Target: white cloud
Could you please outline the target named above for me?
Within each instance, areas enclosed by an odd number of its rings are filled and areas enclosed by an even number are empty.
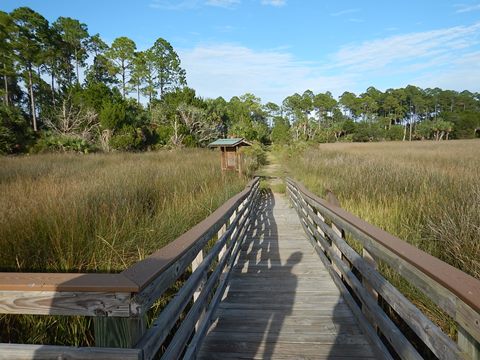
[[[200,96],[209,97],[222,96],[228,100],[232,96],[252,92],[266,101],[281,103],[286,96],[309,89],[315,92],[331,91],[336,97],[345,91],[362,92],[369,86],[374,86],[382,90],[412,84],[423,87],[438,87],[460,90],[480,91],[480,51],[479,47],[480,23],[467,26],[460,26],[424,32],[397,35],[344,46],[327,57],[328,63],[301,61],[289,52],[289,47],[266,50],[255,50],[242,45],[226,43],[218,44],[202,44],[190,49],[178,50],[186,71],[189,85],[197,90]]]
[[[198,90],[199,96],[210,97],[224,96],[228,101],[230,97],[252,91],[264,101],[273,101],[280,103],[286,96],[309,89],[316,92],[329,90],[335,93],[354,85],[353,79],[348,75],[331,76],[322,74],[319,64],[308,63],[299,61],[289,53],[282,50],[274,50],[256,51],[243,46],[232,44],[213,44],[209,45],[200,45],[192,49],[187,49],[179,51],[183,66],[187,71],[187,79],[190,86]]]
[[[475,11],[480,10],[480,3],[478,4],[469,5],[463,4],[458,4],[454,6],[457,7],[456,13],[463,13]]]
[[[286,0],[262,0],[261,3],[263,5],[270,5],[276,7],[281,7],[285,5],[286,5]]]
[[[240,0],[208,0],[204,3],[209,6],[210,6],[226,8],[231,8],[239,4],[240,2]]]
[[[454,54],[460,50],[476,45],[479,41],[477,40],[480,30],[480,22],[469,26],[460,26],[437,30],[393,36],[381,39],[372,40],[364,42],[359,45],[354,44],[345,46],[338,51],[332,58],[335,67],[340,67],[358,71],[362,71],[376,69],[394,64],[425,61],[432,57],[449,53]]]

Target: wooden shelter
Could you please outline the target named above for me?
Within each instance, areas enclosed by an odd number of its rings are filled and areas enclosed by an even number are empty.
[[[207,146],[213,148],[220,148],[221,152],[221,166],[222,170],[233,170],[238,171],[240,174],[242,170],[243,158],[243,154],[239,151],[241,147],[248,146],[252,146],[243,138],[229,138],[225,139],[218,139]]]

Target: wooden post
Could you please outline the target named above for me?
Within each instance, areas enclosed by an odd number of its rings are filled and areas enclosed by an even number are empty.
[[[225,223],[220,229],[217,234],[218,241],[220,239],[222,235],[226,232],[227,224]],[[225,246],[223,246],[218,255],[219,262],[225,252],[226,248],[226,244]]]
[[[480,360],[480,343],[475,340],[467,331],[460,326],[458,326],[458,347],[463,351],[464,358],[469,359],[476,360]]]
[[[319,225],[317,225],[316,228],[318,232],[323,239],[326,239],[326,235]],[[318,211],[314,210],[315,213],[319,219],[323,222],[325,222],[325,219],[322,214]],[[326,249],[323,248],[322,243],[322,242],[317,240],[317,243],[320,248],[325,252],[326,252]]]
[[[196,270],[203,261],[203,250],[204,249],[200,250],[198,254],[192,262],[192,273]],[[204,274],[201,281],[199,286],[193,295],[193,301],[196,302],[201,293],[202,290],[207,280],[207,278],[206,274]],[[201,314],[195,326],[195,329],[198,329],[202,321],[205,314],[205,309],[204,309]]]
[[[327,190],[327,201],[332,205],[340,207],[340,204],[338,200],[334,194],[329,190]],[[345,238],[345,234],[343,230],[334,223],[332,221],[332,228],[335,233],[341,238]],[[332,243],[331,247],[333,252],[341,259],[343,259],[342,254],[340,250],[336,245],[334,241],[332,239]],[[332,262],[332,265],[334,269],[340,277],[342,277],[340,269]]]
[[[229,220],[229,224],[231,227],[231,225],[235,218],[237,214],[237,210],[238,209],[234,210]],[[232,238],[237,230],[239,229],[236,228],[232,230],[230,237]]]
[[[378,304],[378,294],[366,279],[365,277],[362,277],[362,281],[363,285],[367,291],[375,300]],[[371,254],[364,247],[363,250],[363,257],[365,261],[366,262],[372,266],[373,268],[378,269],[378,266],[375,260]],[[362,311],[367,319],[372,325],[377,332],[378,330],[378,326],[374,320],[374,318],[366,308],[365,306],[362,306]]]
[[[192,262],[192,273],[195,271],[202,262],[203,260],[203,250],[200,250],[196,257],[195,258]],[[201,283],[199,287],[194,293],[193,298],[194,302],[196,301],[199,295],[206,280],[206,278],[204,278]]]
[[[342,253],[333,240],[332,241],[331,248],[334,254],[335,254],[340,258],[338,259],[342,259]],[[332,228],[333,230],[339,237],[344,238],[344,233],[336,224],[332,222]],[[332,262],[332,266],[335,271],[339,276],[341,278],[342,278],[342,274],[340,270],[334,262]]]
[[[239,152],[237,153],[238,155],[237,159],[238,163],[238,171],[240,176],[242,176],[243,172],[243,166],[242,168],[243,162],[243,154]]]
[[[319,211],[315,210],[315,213],[322,222],[325,222],[325,218],[323,216]],[[322,237],[325,238],[325,234],[326,235],[322,229],[318,225],[316,226],[317,230]]]
[[[224,147],[220,147],[221,155],[221,168],[223,172],[225,169],[225,151]]]
[[[100,347],[127,348],[133,348],[146,330],[146,325],[145,316],[138,318],[105,317],[94,317],[94,326],[95,346]]]

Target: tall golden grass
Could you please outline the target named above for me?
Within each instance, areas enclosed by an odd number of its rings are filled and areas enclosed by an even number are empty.
[[[282,158],[291,176],[301,181],[311,190],[322,197],[328,188],[337,196],[343,208],[370,222],[471,275],[480,279],[480,140],[466,140],[464,141],[364,143],[348,143],[324,144],[298,151],[284,152]],[[455,338],[455,324],[418,290],[399,277],[395,270],[381,263],[380,269],[385,276],[450,335]],[[350,239],[352,246],[360,245]]]
[[[0,158],[0,271],[96,272],[118,272],[167,244],[211,213],[227,199],[244,188],[246,181],[235,174],[221,174],[219,154],[208,150],[181,150],[181,151],[134,154],[129,153],[78,155],[56,154]],[[84,318],[65,318],[53,316],[12,316],[2,315],[0,319],[0,341],[67,344],[71,345],[92,344],[91,322]]]
[[[83,155],[41,155],[17,158],[0,158],[0,270],[5,271],[120,271],[166,244],[198,222],[244,186],[244,180],[228,174],[221,174],[218,154],[209,151],[195,150],[141,154]]]
[[[430,142],[353,143],[325,144],[305,150],[301,155],[297,154],[289,156],[286,160],[290,173],[319,195],[323,195],[327,188],[337,195],[343,208],[426,251],[480,279],[480,142],[476,140],[466,141]]]

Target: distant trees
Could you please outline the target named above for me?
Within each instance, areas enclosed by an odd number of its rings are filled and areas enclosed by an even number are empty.
[[[163,98],[164,94],[167,92],[186,85],[186,71],[180,67],[180,60],[170,43],[160,37],[148,51],[147,49],[147,62],[151,62],[151,66],[149,68],[150,73],[149,78],[152,79],[152,84],[159,89],[160,97]]]
[[[475,136],[475,129],[480,126],[480,103],[478,95],[467,91],[459,93],[451,90],[433,89],[423,89],[411,85],[398,89],[388,89],[384,92],[370,86],[365,92],[358,95],[351,92],[344,92],[337,101],[328,93],[313,94],[309,89],[302,95],[294,94],[285,98],[282,105],[282,109],[290,125],[290,136],[293,141],[365,141],[426,139],[445,140],[452,138],[470,138]]]
[[[80,137],[89,149],[104,148],[141,149],[156,145],[155,126],[151,114],[152,105],[161,100],[168,94],[186,87],[186,74],[179,57],[169,42],[160,38],[146,51],[137,51],[135,42],[127,37],[117,37],[110,46],[103,41],[99,34],[90,35],[86,24],[70,17],[60,17],[51,24],[41,15],[27,7],[20,7],[10,13],[0,12],[0,37],[1,125],[2,153],[20,151],[30,144],[32,150],[39,151],[53,143],[77,141]],[[197,120],[193,121],[193,114],[199,114],[203,111],[181,111],[183,123],[197,133],[205,133]],[[142,96],[148,96],[148,111],[141,104]],[[136,102],[134,106],[129,98],[131,92],[135,92]],[[126,144],[130,139],[134,142],[133,146]],[[67,145],[53,148],[69,149]]]
[[[265,104],[251,92],[228,99],[203,99],[197,96],[195,90],[187,87],[186,76],[179,56],[171,44],[163,38],[157,39],[150,48],[139,51],[134,41],[124,36],[118,37],[109,45],[98,34],[91,35],[86,24],[70,17],[60,17],[51,24],[40,14],[27,7],[19,7],[10,13],[0,12],[0,153],[59,150],[63,151],[128,150],[136,151],[161,147],[204,146],[217,137],[234,136],[266,144],[273,142],[283,144],[299,141],[320,142],[347,141],[361,141],[469,138],[480,135],[480,94],[467,91],[459,92],[437,88],[422,89],[412,85],[397,89],[388,89],[384,92],[370,86],[361,94],[345,91],[337,100],[330,92],[318,93],[308,90],[288,96],[279,104],[269,102]]]
[[[120,75],[122,87],[122,95],[125,100],[127,93],[127,83],[131,80],[126,77],[130,77],[134,64],[136,45],[134,41],[126,37],[120,37],[115,39],[110,47],[105,54],[107,58],[111,61],[111,72],[115,75]]]

